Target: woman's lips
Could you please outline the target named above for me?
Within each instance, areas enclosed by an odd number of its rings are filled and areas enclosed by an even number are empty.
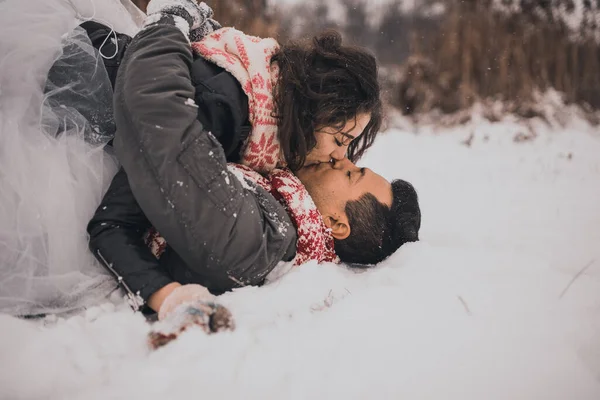
[[[304,164],[304,167],[307,167],[324,163],[331,163],[332,159],[327,159],[329,160],[306,160]]]

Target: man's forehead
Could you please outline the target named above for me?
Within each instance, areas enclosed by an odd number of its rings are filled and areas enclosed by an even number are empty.
[[[365,173],[365,178],[367,178],[369,189],[368,187],[368,191],[372,193],[380,202],[387,205],[391,207],[393,200],[393,196],[391,183],[386,179],[382,176],[376,173],[369,169],[367,169]]]

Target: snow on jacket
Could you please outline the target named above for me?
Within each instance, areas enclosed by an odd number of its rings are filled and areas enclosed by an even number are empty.
[[[294,229],[278,230],[282,223],[292,225],[286,211],[273,197],[260,187],[245,188],[227,169],[227,162],[239,162],[241,146],[249,132],[247,99],[236,79],[221,68],[200,58],[194,59],[189,44],[177,28],[160,25],[145,30],[133,39],[120,66],[115,93],[115,115],[117,126],[115,147],[123,168],[116,176],[88,227],[90,235],[90,248],[101,262],[122,279],[123,287],[145,299],[161,287],[174,280],[183,283],[199,283],[218,293],[240,286],[260,284],[277,263],[290,260],[295,256],[296,234]],[[142,238],[150,226],[155,226],[173,247],[168,247],[160,261],[153,257]]]

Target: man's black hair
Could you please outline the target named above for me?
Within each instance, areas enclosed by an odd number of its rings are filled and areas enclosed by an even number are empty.
[[[421,216],[417,193],[411,184],[403,180],[395,180],[391,183],[393,198],[391,207],[379,202],[375,196],[370,193],[363,195],[360,199],[348,202],[345,207],[351,231],[350,235],[345,240],[335,240],[335,250],[341,261],[356,267],[367,267],[381,262],[392,254],[405,243],[418,241],[418,233],[420,228]]]

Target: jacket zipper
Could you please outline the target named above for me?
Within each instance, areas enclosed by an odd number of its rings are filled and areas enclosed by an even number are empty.
[[[122,276],[118,274],[116,270],[113,267],[113,263],[109,263],[102,254],[98,248],[96,251],[98,257],[109,271],[117,278],[118,283],[126,292],[128,299],[128,303],[133,310],[137,312],[144,306],[144,300],[140,297],[139,293],[134,293],[125,282]]]

